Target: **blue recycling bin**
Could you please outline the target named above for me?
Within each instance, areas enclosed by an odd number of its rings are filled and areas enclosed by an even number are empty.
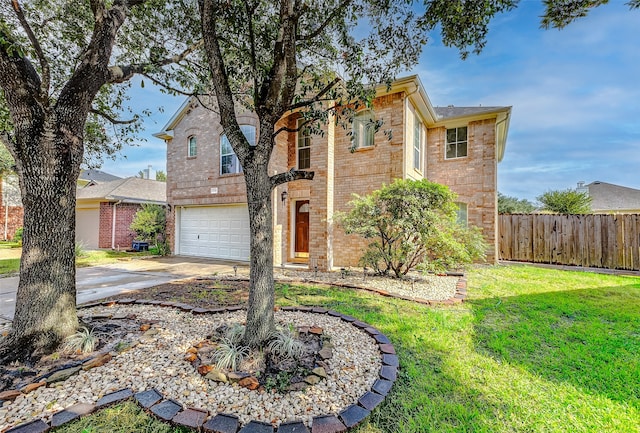
[[[138,252],[143,251],[148,251],[149,249],[149,242],[142,241],[138,241],[134,240],[132,243],[132,248],[133,250]]]

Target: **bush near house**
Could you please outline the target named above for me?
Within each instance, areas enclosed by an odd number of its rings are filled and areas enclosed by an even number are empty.
[[[167,255],[170,253],[169,246],[166,240],[166,217],[165,208],[161,205],[145,203],[141,207],[137,212],[129,228],[136,233],[136,239],[139,240],[153,242],[158,255]]]
[[[465,227],[457,223],[456,216],[457,206],[454,202],[456,195],[446,186],[424,180],[419,181],[407,180],[397,180],[390,185],[385,185],[380,189],[366,196],[357,196],[349,203],[352,207],[351,212],[338,214],[337,218],[347,234],[358,234],[367,239],[372,239],[360,261],[362,265],[373,268],[377,273],[387,275],[392,271],[397,278],[405,275],[414,268],[425,271],[438,271],[457,268],[483,258],[487,247],[478,229]]]

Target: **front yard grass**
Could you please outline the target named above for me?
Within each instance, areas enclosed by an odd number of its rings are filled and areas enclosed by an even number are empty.
[[[320,305],[352,315],[373,325],[390,337],[400,357],[401,373],[391,393],[356,432],[361,433],[422,432],[640,432],[640,278],[543,269],[527,266],[494,266],[476,268],[468,274],[470,300],[459,306],[435,308],[346,289],[283,285],[277,287],[277,305]],[[98,414],[84,419],[61,430],[67,432],[87,430],[91,432],[134,431],[128,416],[118,417],[118,411],[131,411],[128,404],[110,409],[111,425],[97,424]],[[178,431],[150,419],[144,422],[146,431]]]
[[[109,250],[93,250],[91,251],[86,251],[80,256],[76,258],[76,267],[82,267],[95,266],[130,260],[137,258],[148,256],[149,252],[138,252],[134,253],[113,251]],[[19,273],[20,262],[20,258],[6,258],[4,259],[0,259],[0,275]]]

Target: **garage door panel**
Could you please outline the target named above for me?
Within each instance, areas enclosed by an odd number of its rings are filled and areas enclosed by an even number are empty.
[[[192,207],[182,208],[180,215],[179,254],[206,257],[247,261],[249,257],[250,235],[247,206],[216,206],[214,207]]]

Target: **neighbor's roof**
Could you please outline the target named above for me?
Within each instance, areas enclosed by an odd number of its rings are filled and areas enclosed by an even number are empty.
[[[166,183],[154,180],[130,177],[105,183],[86,186],[77,190],[77,200],[96,200],[103,199],[107,201],[121,201],[131,203],[145,203],[166,204]]]
[[[636,210],[640,210],[640,190],[604,182],[599,181],[595,181],[587,185],[592,202],[591,206],[593,211],[609,211]]]
[[[79,176],[80,180],[92,181],[96,183],[101,183],[108,182],[116,180],[121,179],[120,177],[104,172],[100,170],[92,169],[82,170]]]

